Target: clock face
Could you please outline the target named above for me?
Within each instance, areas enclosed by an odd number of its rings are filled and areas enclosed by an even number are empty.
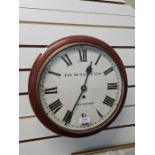
[[[70,43],[57,49],[49,55],[47,57],[43,62],[39,70],[37,77],[36,87],[36,91],[38,99],[38,104],[42,112],[49,122],[59,130],[67,132],[79,134],[84,133],[93,132],[99,129],[107,124],[111,121],[122,106],[122,101],[125,93],[124,88],[124,81],[121,74],[120,70],[116,62],[112,57],[107,51],[107,49],[102,48],[95,44],[86,42],[79,42],[75,43]]]

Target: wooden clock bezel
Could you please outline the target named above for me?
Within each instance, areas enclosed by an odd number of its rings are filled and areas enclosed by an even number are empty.
[[[52,131],[53,131],[58,134],[71,137],[83,137],[87,136],[92,135],[106,128],[109,124],[113,122],[114,120],[119,114],[125,102],[126,97],[127,93],[127,77],[126,73],[125,68],[120,58],[114,50],[109,45],[102,41],[93,37],[80,35],[76,35],[78,36],[69,36],[61,39],[53,43],[48,46],[46,51],[44,54],[40,54],[33,65],[30,73],[28,87],[28,92],[31,105],[33,110],[37,117],[46,127]],[[57,50],[68,45],[75,44],[79,43],[92,44],[100,48],[104,49],[104,53],[105,52],[113,59],[117,66],[119,70],[122,80],[122,95],[117,107],[107,120],[96,127],[95,128],[82,131],[76,130],[71,130],[63,128],[58,125],[57,125],[48,118],[43,109],[40,102],[39,95],[38,86],[41,74],[44,68],[43,66],[45,66],[48,62],[47,60],[49,59],[50,55],[54,54]],[[62,50],[58,51],[61,52],[61,51]]]

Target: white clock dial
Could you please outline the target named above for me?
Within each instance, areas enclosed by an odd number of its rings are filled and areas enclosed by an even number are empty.
[[[116,64],[112,58],[107,54],[107,52],[100,48],[91,44],[77,43],[79,44],[74,44],[60,50],[53,55],[44,66],[43,71],[39,80],[39,94],[42,108],[45,113],[50,120],[62,128],[66,130],[79,130],[77,131],[92,129],[98,126],[106,121],[114,112],[117,107],[119,102],[121,98],[122,90],[122,81],[120,73],[118,68]]]

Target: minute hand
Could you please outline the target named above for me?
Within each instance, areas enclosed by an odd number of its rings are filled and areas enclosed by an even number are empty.
[[[87,90],[86,84],[87,84],[88,77],[92,71],[92,61],[90,64],[86,69],[86,74],[87,72],[86,78],[84,83],[85,84],[81,86],[81,92],[78,98],[77,99],[75,104],[71,112],[69,117],[69,121],[67,122],[66,123],[66,124],[70,122],[73,115],[73,113],[81,97],[83,93],[83,92]]]
[[[86,68],[86,74],[87,72],[86,78],[84,83],[85,84],[81,86],[81,92],[73,108],[72,112],[72,114],[76,106],[77,105],[80,98],[83,93],[83,92],[87,90],[86,84],[87,84],[88,77],[92,71],[92,66],[91,68],[92,63],[91,61],[90,65]]]

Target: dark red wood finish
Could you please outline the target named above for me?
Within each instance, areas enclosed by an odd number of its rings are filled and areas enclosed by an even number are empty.
[[[106,128],[109,124],[113,122],[114,120],[119,114],[125,102],[126,97],[127,93],[127,77],[126,73],[125,68],[120,58],[117,54],[113,49],[112,47],[100,40],[89,36],[83,36],[79,35],[81,36],[69,36],[59,40],[49,45],[47,51],[42,55],[41,53],[38,57],[32,67],[29,78],[28,89],[29,97],[32,108],[34,112],[40,121],[49,129],[59,134],[71,137],[82,137],[92,135]],[[119,102],[117,107],[111,116],[104,122],[95,128],[82,131],[74,130],[69,130],[61,127],[56,124],[49,119],[46,115],[41,105],[38,88],[40,77],[43,70],[45,66],[48,62],[49,57],[51,57],[51,53],[54,56],[55,51],[69,44],[73,44],[74,43],[81,43],[92,44],[100,48],[104,49],[104,53],[106,51],[107,54],[110,55],[117,65],[121,75],[122,81],[122,96]]]

